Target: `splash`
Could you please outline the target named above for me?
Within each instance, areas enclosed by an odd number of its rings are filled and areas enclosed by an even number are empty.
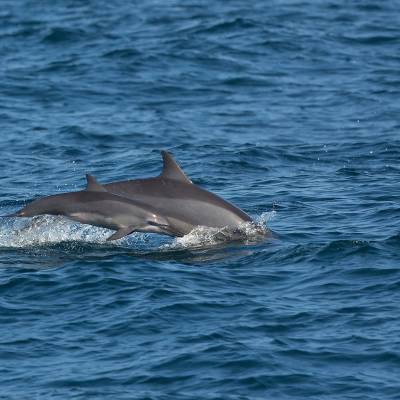
[[[19,218],[11,218],[0,225],[0,247],[22,248],[27,247],[33,247],[39,245],[59,243],[69,241],[83,241],[91,243],[99,243],[104,241],[110,233],[106,229],[77,224],[62,217],[43,215],[31,219]]]
[[[255,219],[256,224],[257,224],[267,229],[267,223],[271,220],[276,216],[276,211],[274,210],[268,212],[264,212],[257,217]]]
[[[111,231],[107,229],[76,223],[64,217],[44,215],[35,217],[31,219],[23,218],[7,218],[0,223],[0,248],[30,248],[38,246],[68,242],[83,242],[89,244],[106,244],[111,246],[134,247],[152,246],[155,244],[160,250],[176,250],[190,248],[204,248],[234,241],[240,241],[246,243],[254,243],[269,235],[266,225],[269,220],[274,217],[276,211],[263,213],[255,218],[254,222],[244,223],[235,229],[229,228],[213,228],[199,226],[183,237],[173,239],[172,243],[163,243],[165,238],[161,238],[156,235],[159,240],[154,243],[148,238],[153,235],[138,233],[111,243],[106,241]]]
[[[267,222],[271,220],[276,214],[276,210],[269,212],[265,212],[255,218],[254,222],[249,222],[243,223],[237,228],[233,229],[228,227],[222,228],[213,228],[201,226],[195,228],[188,234],[180,238],[175,238],[172,243],[161,246],[162,249],[180,249],[212,247],[221,244],[235,241],[239,241],[248,244],[256,243],[264,239],[271,234],[267,226]]]

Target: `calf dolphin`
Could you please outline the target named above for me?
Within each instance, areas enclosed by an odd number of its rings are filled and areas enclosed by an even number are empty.
[[[188,233],[197,226],[238,228],[243,222],[251,222],[252,220],[245,212],[218,196],[192,183],[169,153],[165,151],[161,151],[163,159],[163,169],[159,176],[149,178],[114,182],[102,185],[108,192],[141,202],[152,207],[168,219],[170,225],[179,237]]]
[[[9,216],[24,217],[30,217],[43,214],[62,215],[79,222],[96,226],[108,228],[117,231],[107,239],[109,241],[119,239],[135,231],[159,233],[173,236],[180,235],[170,225],[168,220],[152,207],[135,200],[129,199],[110,193],[91,176],[87,174],[87,189],[83,191],[58,194],[39,199],[32,202],[22,209]]]

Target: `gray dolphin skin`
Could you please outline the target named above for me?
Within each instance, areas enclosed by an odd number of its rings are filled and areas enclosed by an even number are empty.
[[[152,207],[135,200],[129,199],[110,193],[92,177],[87,174],[87,189],[83,191],[58,194],[39,199],[32,202],[22,209],[11,216],[20,217],[30,217],[43,214],[58,215],[62,215],[79,222],[96,226],[108,228],[117,231],[107,239],[109,241],[119,239],[135,231],[159,233],[174,236],[179,235],[179,232],[175,232],[170,225],[168,220]]]
[[[163,159],[163,168],[161,174],[157,177],[108,183],[103,186],[108,192],[134,200],[139,201],[154,208],[162,215],[168,219],[170,225],[175,232],[176,236],[182,236],[188,233],[197,226],[202,226],[220,228],[224,227],[237,228],[241,223],[253,221],[246,213],[218,196],[193,184],[168,152],[161,151]]]

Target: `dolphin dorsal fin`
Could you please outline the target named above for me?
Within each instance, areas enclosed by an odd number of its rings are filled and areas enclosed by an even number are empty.
[[[187,177],[183,171],[179,166],[171,155],[166,151],[162,150],[161,153],[163,160],[163,168],[160,177],[179,181],[187,183],[192,183],[192,181]]]
[[[102,192],[106,192],[107,190],[99,183],[97,181],[94,176],[92,176],[88,174],[86,174],[87,185],[86,189],[87,191]]]

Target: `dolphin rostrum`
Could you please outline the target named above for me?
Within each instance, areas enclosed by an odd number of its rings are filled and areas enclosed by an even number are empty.
[[[175,231],[177,236],[182,236],[188,233],[197,226],[238,228],[241,223],[253,221],[245,212],[218,196],[192,183],[168,152],[161,151],[163,159],[163,168],[161,174],[156,177],[108,183],[103,186],[108,192],[134,200],[139,201],[155,209],[162,215],[168,219],[171,228]]]
[[[24,217],[30,217],[43,214],[62,215],[79,222],[96,226],[108,228],[117,231],[107,239],[108,241],[119,239],[135,231],[159,233],[174,236],[180,235],[170,227],[169,221],[153,208],[139,201],[126,198],[110,193],[90,175],[86,175],[87,179],[87,189],[82,191],[53,195],[36,200],[30,203],[25,207],[14,214],[9,216]]]

